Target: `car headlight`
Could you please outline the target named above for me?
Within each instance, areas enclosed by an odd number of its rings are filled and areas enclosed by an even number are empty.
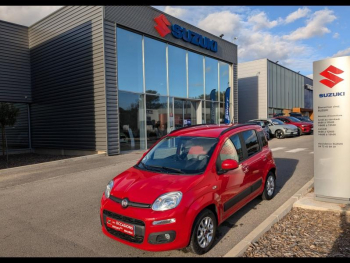
[[[169,192],[171,193],[167,193],[160,196],[156,199],[152,206],[152,210],[157,211],[163,211],[175,208],[176,207],[177,207],[180,202],[182,198],[182,193],[180,192]]]
[[[110,197],[110,194],[114,184],[113,180],[112,180],[107,184],[105,192],[105,197],[108,198]]]

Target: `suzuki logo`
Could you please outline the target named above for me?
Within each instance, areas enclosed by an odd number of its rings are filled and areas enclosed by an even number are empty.
[[[344,80],[343,79],[333,74],[340,74],[345,72],[331,65],[326,69],[320,73],[320,75],[328,79],[323,79],[319,82],[330,88],[331,88],[340,82]]]
[[[155,18],[154,19],[157,24],[157,26],[155,26],[155,28],[159,34],[163,37],[164,37],[171,32],[169,28],[167,27],[171,25],[171,24],[167,19],[164,14],[161,14],[161,15]]]

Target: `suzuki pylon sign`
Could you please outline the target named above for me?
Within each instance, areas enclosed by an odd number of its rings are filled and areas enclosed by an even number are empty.
[[[314,123],[314,183],[315,199],[317,200],[338,203],[350,203],[350,118],[350,56],[345,56],[317,61],[313,63],[313,89]]]

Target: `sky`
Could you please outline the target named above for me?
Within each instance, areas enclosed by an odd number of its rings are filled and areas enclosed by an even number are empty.
[[[350,22],[350,6],[153,6],[160,10],[217,36],[224,34],[223,39],[235,43],[238,47],[238,63],[259,59],[267,58],[295,71],[312,78],[312,66],[314,61],[321,60],[326,58],[350,55],[350,36],[347,32]],[[29,26],[55,11],[62,6],[0,6],[0,19],[22,25]]]

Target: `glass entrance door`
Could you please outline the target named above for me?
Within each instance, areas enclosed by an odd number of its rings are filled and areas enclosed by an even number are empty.
[[[200,101],[174,99],[174,117],[175,129],[177,129],[183,127],[194,125],[201,123],[200,117],[202,112],[198,112],[201,110],[201,105]]]

